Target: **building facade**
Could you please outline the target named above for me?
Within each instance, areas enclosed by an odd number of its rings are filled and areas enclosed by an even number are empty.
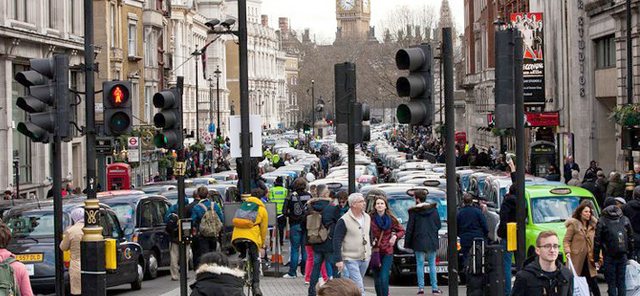
[[[52,167],[51,146],[47,144],[34,143],[16,130],[16,125],[26,119],[26,113],[15,105],[17,98],[27,94],[27,89],[13,79],[17,72],[29,70],[29,58],[50,58],[56,54],[67,54],[70,58],[70,89],[84,91],[84,77],[82,67],[84,45],[83,40],[83,4],[81,0],[52,1],[40,0],[23,1],[0,1],[0,81],[0,134],[0,188],[15,190],[16,184],[14,160],[18,161],[20,192],[21,197],[29,197],[33,195],[43,198],[50,187],[52,176]],[[73,141],[62,144],[62,176],[65,182],[70,182],[74,186],[84,187],[86,183],[84,177],[86,170],[84,148],[85,139],[76,133]],[[81,104],[71,110],[79,127],[85,124],[83,99]]]

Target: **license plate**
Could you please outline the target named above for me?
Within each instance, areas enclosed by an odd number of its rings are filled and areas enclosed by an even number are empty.
[[[29,277],[34,275],[34,265],[32,264],[25,264],[25,267],[28,272]]]
[[[43,260],[43,253],[30,253],[26,254],[16,254],[16,258],[18,261],[25,262],[42,262]]]
[[[447,266],[436,266],[436,273],[447,273],[448,271],[448,270]],[[429,273],[430,271],[430,270],[429,266],[425,266],[424,269],[424,273]]]

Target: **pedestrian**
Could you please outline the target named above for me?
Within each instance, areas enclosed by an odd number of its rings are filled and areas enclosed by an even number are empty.
[[[537,256],[530,257],[525,263],[525,267],[517,273],[511,296],[536,296],[540,295],[561,296],[569,296],[573,295],[573,276],[570,270],[557,261],[559,253],[559,240],[557,234],[553,231],[541,231],[537,238],[535,251]]]
[[[609,180],[606,192],[606,197],[620,197],[624,196],[625,192],[625,186],[621,179],[621,174],[619,173],[620,172],[612,171],[609,176]]]
[[[597,200],[599,209],[603,209],[604,207],[604,201],[608,187],[608,180],[603,170],[598,170],[596,173],[596,179],[595,184],[596,182],[597,187],[601,192],[602,199],[601,200]]]
[[[581,183],[579,177],[579,171],[575,170],[572,170],[571,173],[571,178],[567,183],[567,185],[572,186],[581,186]]]
[[[305,284],[309,284],[311,280],[311,271],[314,265],[314,250],[311,244],[310,245],[308,241],[305,237],[305,246],[306,258],[304,270],[307,271],[304,275],[305,277]],[[321,184],[316,187],[316,195],[312,194],[313,198],[307,203],[307,211],[306,215],[308,218],[310,210],[308,208],[312,205],[308,204],[315,199],[323,198],[330,203],[329,192],[325,184]],[[325,282],[328,280],[327,269],[325,265],[321,265],[321,271],[322,277]],[[305,223],[302,223],[303,231],[304,235],[308,235],[306,225],[308,219],[305,217]]]
[[[589,200],[584,200],[575,210],[570,218],[565,221],[566,233],[563,242],[564,251],[567,258],[572,259],[566,263],[572,265],[578,276],[585,277],[589,286],[589,290],[596,296],[601,296],[600,291],[595,277],[597,273],[596,263],[601,264],[593,260],[594,239],[597,221],[593,214],[594,212],[593,204]],[[587,174],[594,174],[590,172]]]
[[[589,191],[593,194],[595,198],[598,203],[604,201],[604,193],[601,189],[596,182],[597,180],[597,175],[596,177],[597,172],[587,171],[585,174],[581,187],[588,190]]]
[[[279,175],[275,180],[274,185],[269,192],[269,200],[276,203],[277,226],[278,230],[278,238],[281,247],[283,245],[284,237],[284,231],[286,227],[286,218],[282,215],[283,211],[284,202],[287,197],[289,193],[287,189],[283,185],[283,178]]]
[[[405,230],[395,216],[391,213],[386,195],[384,191],[377,189],[373,189],[367,193],[367,200],[373,201],[374,209],[370,212],[371,220],[371,232],[373,239],[374,252],[378,248],[379,266],[369,266],[372,270],[374,279],[376,294],[378,296],[389,296],[389,279],[390,271],[393,259],[394,247],[398,239],[404,238]],[[377,255],[372,252],[372,258]]]
[[[170,246],[170,268],[171,280],[178,281],[180,276],[179,271],[179,247],[180,241],[179,234],[179,230],[178,202],[170,207],[164,217],[164,221],[166,225],[165,230],[169,235],[171,239]],[[191,217],[191,208],[185,206],[183,217]],[[190,249],[190,244],[186,244],[188,254]],[[185,196],[184,200],[184,204],[187,205],[188,201]]]
[[[190,285],[191,291],[191,296],[244,296],[243,287],[244,289],[244,271],[230,268],[227,256],[219,252],[209,252],[201,256],[200,263],[196,271],[196,281]]]
[[[467,264],[466,260],[469,252],[473,245],[473,241],[479,238],[486,241],[488,236],[488,229],[486,219],[482,213],[482,211],[478,206],[474,204],[474,196],[468,192],[463,195],[463,205],[459,210],[456,217],[457,223],[457,229],[461,247],[460,254],[460,262],[461,266],[465,266]]]
[[[317,294],[319,296],[360,296],[361,294],[360,290],[356,284],[352,281],[348,279],[342,278],[335,278],[330,280],[318,289]]]
[[[336,225],[334,233],[334,250],[337,270],[340,272],[344,269],[348,269],[348,277],[354,281],[361,291],[362,296],[365,296],[364,283],[363,278],[368,267],[371,254],[371,243],[370,236],[371,218],[364,211],[366,204],[364,197],[361,193],[353,193],[349,195],[348,202],[350,208],[348,212],[339,219]]]
[[[305,227],[305,231],[308,236],[307,241],[315,243],[311,245],[313,253],[313,265],[305,269],[310,275],[310,283],[308,291],[308,295],[312,296],[316,295],[317,284],[321,274],[326,282],[333,278],[337,272],[334,259],[334,243],[333,238],[335,235],[335,226],[340,218],[339,208],[331,202],[331,198],[327,197],[329,191],[326,187],[320,191],[320,197],[312,199],[308,202],[307,207],[308,208]],[[324,241],[315,241],[313,235],[316,239],[320,236],[320,232],[323,227],[327,231],[327,235]],[[324,268],[325,270],[324,274],[321,273]]]
[[[305,234],[303,233],[302,224],[305,218],[305,211],[306,203],[310,200],[312,196],[307,190],[307,182],[303,177],[299,177],[292,183],[292,194],[286,198],[283,207],[283,215],[288,218],[289,228],[290,250],[289,272],[282,277],[285,278],[296,278],[298,265],[300,265],[301,273],[304,274],[304,264],[300,264],[306,262],[306,253],[304,247],[304,242]]]
[[[433,294],[438,295],[442,294],[442,290],[438,289],[436,267],[436,254],[439,247],[439,241],[438,232],[441,227],[441,219],[438,213],[436,203],[430,203],[426,202],[427,191],[423,190],[417,190],[413,193],[417,204],[409,209],[409,217],[405,237],[404,247],[414,250],[416,261],[416,270],[418,289],[418,295],[424,295],[424,275],[425,257],[428,259],[431,289]]]
[[[11,200],[12,198],[12,193],[11,189],[7,188],[4,192],[4,194],[3,199],[6,200]]]
[[[569,181],[572,177],[572,170],[580,171],[579,167],[574,161],[573,156],[570,155],[565,158],[564,171],[565,184],[566,183],[570,182]]]
[[[640,186],[636,186],[633,192],[632,199],[627,202],[627,204],[622,207],[623,214],[630,220],[632,227],[633,225],[634,234],[633,238],[635,243],[640,242]],[[636,254],[636,258],[640,258],[640,247],[635,247]]]
[[[8,264],[12,270],[13,274],[13,281],[4,287],[5,291],[10,291],[13,295],[17,295],[26,296],[33,296],[33,294],[30,282],[29,274],[24,264],[16,260],[15,256],[11,251],[7,250],[7,247],[11,241],[12,237],[11,230],[6,224],[0,222],[0,264]],[[5,273],[9,270],[4,268],[0,273],[0,277],[5,279],[9,276]]]
[[[82,295],[81,268],[81,244],[84,233],[83,234],[84,220],[84,208],[78,207],[71,211],[70,216],[74,224],[64,231],[63,239],[60,244],[59,248],[63,251],[70,251],[69,273],[70,291],[72,295]]]
[[[508,194],[506,194],[500,206],[499,218],[500,220],[497,231],[497,235],[501,238],[500,243],[504,250],[503,263],[505,274],[505,289],[504,295],[511,295],[511,282],[512,276],[511,272],[512,266],[512,259],[513,253],[507,250],[507,223],[516,222],[516,185],[512,184],[509,189]]]
[[[217,203],[209,199],[209,192],[207,188],[201,185],[196,191],[194,202],[197,203],[192,207],[191,212],[192,225],[195,234],[192,241],[193,247],[193,260],[194,266],[198,266],[200,256],[206,253],[211,252],[216,250],[217,242],[217,237],[208,235],[199,227],[202,225],[208,225],[209,223],[205,224],[203,220],[207,211],[213,209],[216,215],[210,216],[213,219],[218,218],[220,222],[224,220],[221,208]]]
[[[599,263],[601,250],[604,257],[604,276],[607,283],[609,296],[624,296],[626,292],[626,287],[625,278],[627,261],[629,257],[633,257],[634,244],[633,237],[633,231],[629,219],[623,215],[622,210],[617,206],[614,198],[609,197],[605,201],[605,206],[600,219],[597,224],[594,241],[594,261]]]
[[[251,282],[253,296],[262,296],[260,285],[260,276],[261,272],[260,265],[260,256],[265,253],[265,250],[268,245],[267,237],[268,233],[268,214],[263,202],[256,195],[242,195],[243,200],[241,206],[236,212],[233,219],[233,231],[231,241],[233,246],[240,254],[240,259],[250,260],[253,267],[252,284]],[[245,258],[248,252],[249,258]]]
[[[595,177],[595,175],[599,169],[600,171],[601,169],[602,168],[598,167],[598,163],[594,160],[593,159],[590,163],[589,168],[585,171],[585,175],[590,172],[594,174]]]
[[[349,195],[347,191],[343,190],[339,192],[338,192],[336,196],[336,198],[338,201],[338,205],[340,212],[340,216],[344,215],[349,209],[348,201],[348,197]]]
[[[546,180],[551,181],[558,181],[558,183],[561,179],[561,177],[556,166],[554,164],[550,164],[548,168],[548,172],[546,176],[545,177]]]

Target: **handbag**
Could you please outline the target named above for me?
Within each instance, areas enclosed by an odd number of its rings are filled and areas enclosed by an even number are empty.
[[[372,253],[371,258],[369,264],[369,268],[375,270],[379,270],[381,267],[382,262],[381,261],[381,256],[380,251],[378,245],[379,245],[381,240],[384,233],[384,232],[382,229],[379,237],[377,241],[374,248],[372,248]]]
[[[590,292],[588,284],[586,278],[578,275],[575,269],[570,257],[567,257],[568,263],[569,266],[573,274],[574,290],[573,295],[576,296],[590,296]]]

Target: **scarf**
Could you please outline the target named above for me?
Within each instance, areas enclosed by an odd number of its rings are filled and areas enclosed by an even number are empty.
[[[383,231],[387,230],[391,228],[391,220],[390,216],[385,213],[382,216],[376,213],[374,219],[377,226]]]

